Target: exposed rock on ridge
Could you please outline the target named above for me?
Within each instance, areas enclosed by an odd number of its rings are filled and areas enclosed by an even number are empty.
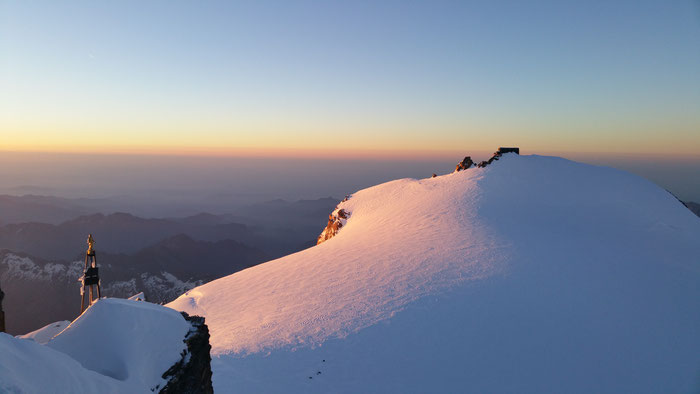
[[[513,152],[514,153],[519,154],[519,149],[517,148],[505,148],[501,147],[495,152],[493,154],[491,158],[485,161],[480,162],[477,166],[479,168],[483,168],[489,165],[494,161],[499,160],[500,157],[505,153],[509,153]]]
[[[462,161],[463,162],[458,163],[455,169],[455,173],[456,172],[470,168],[474,163],[471,158],[470,156],[466,156]],[[432,177],[435,177],[435,173],[434,176]]]
[[[317,245],[322,243],[335,236],[338,232],[345,224],[350,215],[351,214],[344,209],[340,208],[341,204],[349,199],[347,195],[329,216],[328,224],[327,225],[317,239]],[[500,158],[505,153],[514,153],[519,154],[519,148],[508,148],[500,147],[489,160],[483,161],[477,164],[476,167],[481,168],[485,167]],[[475,165],[475,163],[470,156],[466,156],[456,167],[454,172],[457,172],[468,169]],[[437,174],[432,174],[432,178],[436,178]]]
[[[338,232],[345,224],[350,215],[350,213],[341,208],[336,207],[336,208],[329,216],[329,220],[327,225],[319,236],[317,240],[317,244],[320,244],[336,235]],[[347,201],[347,197],[343,201]]]
[[[183,351],[181,360],[176,363],[164,373],[162,377],[170,381],[158,392],[169,394],[179,393],[208,394],[213,393],[211,364],[209,336],[209,332],[208,328],[204,322],[205,318],[198,316],[189,316],[186,312],[181,312],[184,318],[190,323],[192,327],[186,336],[184,341],[187,345],[187,349]]]
[[[499,159],[503,154],[508,153],[514,153],[519,154],[519,148],[513,147],[500,147],[497,151],[493,153],[492,157],[488,160],[483,161],[475,165],[479,168],[485,167],[490,164],[494,161]],[[471,167],[475,164],[472,160],[470,156],[466,156],[461,162],[456,165],[455,172],[467,169]]]

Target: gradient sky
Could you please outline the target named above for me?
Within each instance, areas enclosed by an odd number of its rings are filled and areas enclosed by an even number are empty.
[[[518,145],[530,152],[615,152],[700,157],[700,3],[692,1],[577,1],[532,2],[516,1],[380,1],[376,2],[320,1],[240,2],[192,1],[0,1],[0,150],[251,154],[283,152],[293,155],[407,155],[490,150],[500,145]]]

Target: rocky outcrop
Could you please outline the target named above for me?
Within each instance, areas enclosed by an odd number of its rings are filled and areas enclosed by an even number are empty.
[[[500,147],[497,151],[493,153],[492,157],[487,160],[479,162],[477,165],[478,168],[483,168],[491,164],[495,161],[499,160],[502,155],[506,153],[512,153],[519,154],[519,148],[515,147]]]
[[[462,161],[463,162],[458,163],[455,169],[455,173],[456,172],[470,168],[473,165],[475,164],[472,160],[470,156],[466,156]]]
[[[184,340],[187,346],[186,350],[183,351],[181,360],[176,363],[161,376],[169,382],[158,392],[162,394],[188,393],[195,394],[208,394],[213,393],[212,381],[211,360],[210,354],[211,348],[209,341],[209,332],[203,317],[197,316],[189,316],[186,312],[181,312],[183,316],[192,326]]]
[[[327,225],[319,236],[317,240],[317,244],[320,244],[331,238],[337,234],[340,229],[344,226],[350,214],[344,209],[340,208],[336,208],[329,216],[328,224]]]
[[[333,212],[329,216],[328,224],[327,225],[317,239],[317,244],[320,244],[336,235],[338,232],[345,224],[351,213],[340,207],[343,203],[349,200],[350,196],[346,195],[342,201],[338,204]]]
[[[498,150],[497,152],[495,152],[489,160],[484,161],[480,162],[477,166],[479,168],[483,168],[489,165],[494,161],[499,160],[500,156],[501,158],[501,154]]]

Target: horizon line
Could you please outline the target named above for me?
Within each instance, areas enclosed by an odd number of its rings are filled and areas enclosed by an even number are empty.
[[[99,148],[85,149],[12,149],[0,148],[0,153],[7,154],[24,154],[89,156],[102,155],[106,156],[173,157],[236,158],[257,158],[261,159],[270,158],[286,159],[349,160],[437,160],[451,158],[455,160],[460,160],[465,156],[487,156],[498,150],[497,146],[492,149],[475,149],[471,150],[447,149],[364,149],[352,148],[336,150],[313,148],[259,148],[255,147],[245,148],[218,148],[204,147],[180,149],[158,149],[142,147],[133,148],[119,148],[108,151]],[[578,150],[534,149],[530,150],[518,144],[502,145],[503,146],[519,146],[523,155],[534,155],[557,156],[566,158],[599,157],[619,156],[630,159],[652,158],[656,160],[664,160],[691,161],[700,160],[700,154],[677,154],[670,155],[663,152],[617,151],[610,150],[606,151]]]

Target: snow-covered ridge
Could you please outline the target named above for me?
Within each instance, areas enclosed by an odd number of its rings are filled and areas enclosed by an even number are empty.
[[[0,392],[12,392],[41,393],[45,392],[86,393],[141,393],[156,392],[168,382],[161,376],[180,359],[185,346],[184,340],[190,331],[190,325],[181,314],[168,308],[146,302],[115,299],[100,299],[69,325],[45,344],[41,345],[52,326],[27,335],[40,341],[12,337],[6,334],[0,334]]]
[[[317,239],[317,244],[324,242],[335,236],[345,224],[351,213],[345,209],[344,203],[352,196],[347,195],[329,216],[328,224],[323,230]],[[499,150],[493,153],[492,157],[477,164],[473,162],[470,156],[466,156],[456,167],[454,172],[470,169],[473,165],[479,168],[484,168],[494,162],[499,160],[503,155],[500,147]],[[433,174],[433,178],[438,175]]]
[[[332,238],[312,248],[225,277],[188,291],[168,306],[205,317],[211,333],[215,390],[248,392],[690,392],[700,369],[700,317],[698,303],[700,296],[700,221],[668,193],[645,179],[615,169],[581,164],[556,157],[505,155],[491,165],[427,179],[401,179],[358,191],[337,207],[351,214]]]
[[[468,202],[456,216],[451,207],[466,186],[483,176],[483,171],[473,171],[472,176],[455,183],[452,175],[424,180],[402,179],[359,191],[337,208],[351,213],[343,229],[332,239],[315,247],[209,283],[190,291],[169,305],[192,314],[212,316],[207,320],[211,330],[213,353],[256,352],[282,346],[319,345],[329,338],[342,337],[390,317],[409,303],[428,294],[438,292],[460,282],[479,279],[494,274],[504,267],[507,251],[495,235],[483,230],[476,218],[476,204]],[[221,307],[237,313],[218,314],[214,312]],[[217,293],[215,305],[207,295]],[[461,239],[470,239],[470,245],[463,245]]]

